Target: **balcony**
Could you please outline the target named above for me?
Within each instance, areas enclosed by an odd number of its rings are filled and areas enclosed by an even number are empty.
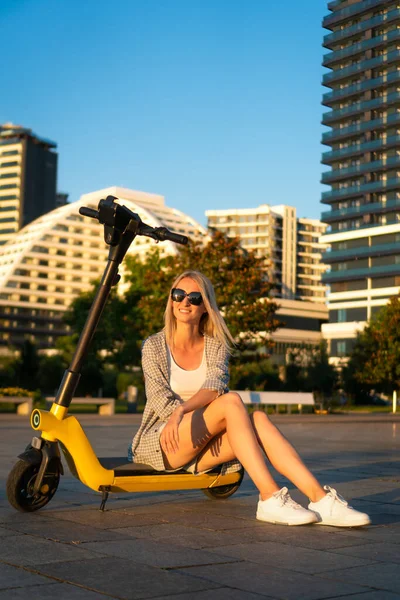
[[[400,39],[400,31],[396,29],[392,31],[352,45],[340,50],[330,52],[324,55],[322,65],[327,67],[333,63],[347,57],[352,56],[358,53],[361,53],[368,49],[374,48],[382,44]]]
[[[323,133],[321,142],[327,145],[338,140],[353,136],[358,133],[375,130],[400,123],[400,113],[396,113],[379,119],[369,120],[343,128],[339,128]]]
[[[346,20],[350,17],[356,15],[360,15],[368,11],[381,6],[383,7],[387,4],[387,0],[363,0],[362,2],[358,2],[353,5],[343,9],[335,11],[333,14],[329,15],[323,19],[323,27],[328,28]]]
[[[331,123],[353,115],[362,113],[369,110],[383,108],[394,104],[400,100],[400,92],[393,92],[385,96],[381,96],[368,101],[355,103],[341,109],[331,111],[327,112],[322,115],[322,124],[327,125]]]
[[[369,19],[365,20],[360,23],[350,26],[342,30],[339,30],[325,36],[323,40],[323,45],[328,48],[337,42],[345,39],[363,31],[385,24],[400,18],[400,9],[395,9],[383,15],[378,15]]]
[[[355,144],[336,150],[323,153],[321,162],[328,164],[335,160],[355,155],[361,155],[368,151],[373,151],[385,148],[389,148],[400,144],[400,135],[396,135],[382,138],[360,144]]]
[[[327,73],[323,77],[323,85],[349,77],[363,72],[370,69],[389,64],[400,59],[400,50],[394,50],[388,53],[378,56],[368,60],[365,60],[353,65]]]
[[[383,86],[392,83],[400,82],[400,72],[395,71],[374,79],[367,79],[356,84],[353,84],[334,90],[323,95],[322,104],[328,106],[341,99],[370,90],[377,90]]]
[[[333,0],[330,2],[328,2],[328,8],[329,10],[333,10],[336,6],[338,6],[343,3],[343,0]]]
[[[358,247],[326,252],[322,256],[322,260],[325,264],[329,264],[357,257],[364,257],[395,254],[398,254],[399,248],[399,243],[391,243],[389,244],[384,244],[373,246]]]
[[[356,206],[329,211],[325,211],[321,213],[321,219],[325,222],[336,220],[343,220],[344,217],[352,217],[364,214],[386,212],[394,208],[400,208],[400,200],[395,199],[384,202],[367,203],[360,206]]]
[[[367,162],[349,167],[348,168],[336,169],[322,173],[321,183],[325,183],[327,184],[334,181],[338,181],[344,179],[360,174],[380,171],[393,168],[396,168],[400,166],[400,157],[389,157],[391,158]],[[398,137],[400,141],[400,136],[393,136]]]
[[[351,186],[344,188],[323,192],[321,196],[321,202],[328,203],[334,200],[338,200],[342,198],[360,196],[366,193],[385,191],[398,188],[400,189],[400,178],[396,177],[388,180],[383,180],[357,185]]]
[[[382,277],[390,275],[400,275],[400,264],[393,265],[383,265],[376,267],[370,267],[358,269],[352,269],[340,271],[331,271],[322,274],[321,279],[323,283],[329,283],[342,281],[356,279],[361,279],[365,277],[373,278],[376,277]]]

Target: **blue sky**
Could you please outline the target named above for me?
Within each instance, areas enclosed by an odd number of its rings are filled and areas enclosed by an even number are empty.
[[[296,205],[298,216],[318,218],[324,207],[320,203],[321,156],[322,74],[322,17],[328,13],[326,0],[272,2],[268,0],[27,0],[1,0],[0,7],[2,69],[0,104],[0,123],[9,121],[31,128],[37,134],[57,142],[59,157],[58,190],[69,192],[71,202],[84,193],[114,185],[165,195],[167,204],[184,211],[206,225],[205,209],[256,207],[262,203]]]

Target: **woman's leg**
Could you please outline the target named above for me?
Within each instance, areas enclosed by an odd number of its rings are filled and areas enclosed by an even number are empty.
[[[240,461],[258,489],[262,500],[266,499],[279,490],[268,469],[246,409],[239,396],[232,392],[219,397],[206,407],[185,415],[179,427],[179,450],[175,453],[164,453],[164,458],[167,467],[177,468],[189,462],[196,456],[210,443],[211,439],[226,431],[226,437],[233,455]],[[224,462],[226,458],[222,458],[217,463]],[[225,443],[224,452],[228,451]],[[199,463],[199,470],[203,467]]]
[[[264,450],[268,458],[275,469],[286,477],[296,485],[312,502],[316,502],[326,495],[324,490],[316,479],[304,464],[297,452],[270,420],[264,412],[260,411],[256,411],[250,415],[259,444]]]
[[[326,495],[320,484],[304,464],[294,448],[271,422],[265,413],[261,411],[255,411],[250,416],[259,445],[262,447],[274,468],[295,484],[312,502],[316,502]],[[216,465],[232,460],[236,457],[230,445],[226,432],[220,434],[211,440],[200,454],[197,464],[198,471],[209,469]]]

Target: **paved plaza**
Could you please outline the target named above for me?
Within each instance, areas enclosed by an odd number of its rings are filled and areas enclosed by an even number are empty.
[[[200,491],[111,495],[104,513],[99,512],[100,495],[89,490],[71,476],[67,469],[54,498],[44,509],[32,514],[18,513],[8,505],[5,495],[6,478],[16,459],[33,435],[26,417],[0,413],[0,600],[25,599],[87,600],[157,598],[183,600],[331,599],[336,598],[356,600],[400,600],[400,418],[392,415],[333,416],[281,415],[272,418],[292,442],[321,482],[336,488],[357,508],[370,514],[373,523],[367,528],[347,529],[317,526],[287,527],[256,522],[257,492],[247,476],[237,493],[227,500],[210,500]],[[137,415],[117,415],[112,418],[86,414],[80,420],[98,456],[123,456],[141,418]],[[306,505],[306,498],[287,484],[294,499]],[[286,481],[276,473],[279,484],[286,485]]]

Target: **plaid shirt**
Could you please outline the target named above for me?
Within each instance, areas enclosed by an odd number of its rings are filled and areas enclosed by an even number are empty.
[[[167,355],[167,347],[164,330],[145,339],[142,348],[142,365],[145,381],[146,403],[140,428],[128,450],[128,456],[129,460],[150,465],[156,470],[161,471],[165,470],[160,443],[160,434],[159,429],[161,424],[167,422],[175,408],[183,403],[170,388]],[[201,388],[215,390],[219,396],[229,391],[227,385],[229,380],[228,363],[228,354],[224,346],[216,340],[206,335],[205,340],[205,351],[207,366],[206,378]],[[222,473],[228,473],[240,470],[241,466],[238,460],[224,463]]]

